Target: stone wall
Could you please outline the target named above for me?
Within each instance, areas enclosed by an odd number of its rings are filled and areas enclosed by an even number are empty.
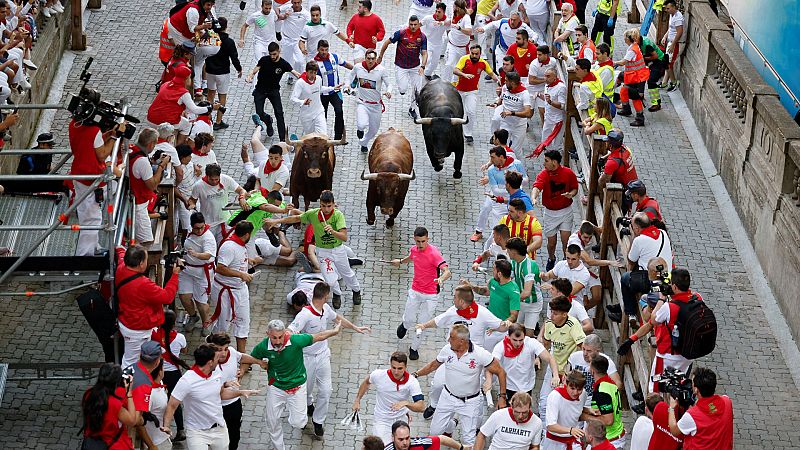
[[[717,169],[735,205],[795,339],[800,339],[800,203],[800,128],[782,106],[775,90],[763,80],[737,44],[729,30],[712,11],[706,0],[685,0],[687,31],[686,49],[680,70],[681,90]]]

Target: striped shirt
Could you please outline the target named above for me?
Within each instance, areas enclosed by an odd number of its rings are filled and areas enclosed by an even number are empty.
[[[513,276],[514,281],[518,287],[520,293],[524,291],[524,284],[529,281],[534,281],[534,283],[540,283],[540,269],[537,263],[529,257],[526,256],[522,261],[518,263],[512,260],[511,261]],[[520,299],[524,303],[536,303],[538,300],[535,289],[532,289],[530,296]]]
[[[338,70],[339,66],[345,67],[347,63],[345,59],[340,57],[338,54],[330,53],[327,59],[322,59],[318,53],[313,59],[318,63],[318,74],[321,78],[323,87],[334,87],[340,85],[340,80]],[[336,92],[332,92],[328,95],[336,94]]]
[[[410,450],[440,450],[440,440],[439,436],[428,436],[426,437],[414,437],[410,439],[410,446],[407,448]],[[394,442],[390,442],[383,450],[395,450]]]
[[[542,227],[539,221],[534,217],[527,214],[522,222],[517,222],[513,220],[507,215],[502,216],[499,223],[508,226],[510,233],[510,237],[519,237],[528,245],[530,245],[535,236],[542,236]]]

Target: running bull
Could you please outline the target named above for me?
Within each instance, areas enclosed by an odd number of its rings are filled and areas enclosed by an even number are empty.
[[[461,170],[464,152],[464,140],[462,126],[467,120],[463,119],[464,113],[463,104],[460,96],[451,83],[437,79],[427,83],[418,94],[416,98],[419,106],[420,118],[415,119],[415,123],[421,125],[428,155],[435,171],[443,170],[444,159],[455,153],[454,170],[453,177],[457,179],[462,177]]]
[[[318,201],[322,190],[331,190],[336,159],[334,148],[339,145],[347,145],[346,132],[340,140],[330,140],[327,135],[316,133],[304,135],[300,140],[294,141],[288,138],[286,143],[294,147],[295,152],[290,179],[290,193],[299,206],[299,197],[303,197],[306,211],[311,203]]]
[[[385,132],[381,133],[374,141],[368,157],[368,168],[362,172],[361,179],[369,182],[366,204],[367,210],[367,223],[372,226],[375,222],[375,208],[380,207],[381,214],[390,216],[386,221],[386,227],[393,227],[395,219],[403,208],[410,181],[415,179],[415,173],[413,169],[413,154],[411,145],[402,132],[390,128]]]

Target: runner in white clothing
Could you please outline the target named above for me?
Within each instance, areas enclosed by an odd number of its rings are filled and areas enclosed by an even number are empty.
[[[552,373],[558,374],[558,367],[555,360],[539,341],[526,335],[524,326],[518,323],[513,323],[509,328],[507,336],[493,348],[492,354],[506,372],[507,378],[507,401],[514,403],[511,399],[516,393],[523,393],[530,394],[536,382],[536,372],[534,361],[538,358],[549,365]],[[560,377],[557,375],[551,378],[551,384],[553,388],[557,387]]]
[[[586,378],[586,383],[587,405],[591,403],[592,387],[595,381],[591,373],[590,366],[591,361],[596,355],[600,355],[606,358],[609,363],[607,374],[614,382],[618,387],[622,388],[622,381],[618,373],[616,365],[610,357],[602,352],[602,340],[597,334],[588,334],[580,350],[576,351],[569,356],[568,363],[572,370],[577,370],[584,374]]]
[[[489,450],[525,450],[529,449],[538,450],[542,437],[542,420],[534,414],[531,407],[532,403],[530,395],[521,391],[513,395],[509,402],[511,406],[506,409],[500,409],[493,413],[480,428],[473,450],[483,450],[488,436],[492,438]]]
[[[423,16],[419,16],[423,34],[427,37],[428,62],[425,67],[424,75],[429,81],[435,73],[438,67],[440,58],[443,54],[445,48],[444,43],[444,36],[450,29],[452,24],[446,15],[446,6],[442,3],[438,3],[434,14]]]
[[[505,74],[505,85],[501,90],[500,97],[489,106],[495,109],[492,125],[508,131],[510,136],[508,144],[511,148],[521,149],[524,142],[527,128],[527,121],[533,114],[531,98],[526,88],[521,82],[520,76],[517,72],[513,71]],[[493,133],[496,128],[491,129]]]
[[[490,22],[483,27],[479,27],[475,28],[475,33],[479,33],[482,37],[494,36],[495,32],[499,30],[499,38],[494,49],[495,65],[500,67],[510,45],[516,43],[516,35],[519,30],[523,29],[527,31],[531,42],[536,42],[540,39],[532,29],[521,20],[520,12],[514,11],[506,18]],[[500,0],[503,4],[506,0]]]
[[[322,21],[322,11],[320,5],[313,5],[310,9],[311,20],[305,25],[300,35],[300,39],[298,44],[301,52],[305,57],[306,61],[312,60],[317,53],[318,45],[321,40],[330,41],[331,36],[335,36],[353,48],[354,44],[348,41],[346,34],[340,30],[337,26],[330,22]]]
[[[268,56],[268,45],[273,42],[277,42],[276,31],[276,27],[278,20],[282,18],[273,9],[271,0],[261,0],[261,10],[250,15],[242,25],[238,45],[240,48],[244,48],[246,31],[248,27],[253,27],[253,48],[255,61],[259,61],[262,57]]]
[[[579,421],[584,421],[594,417],[586,406],[586,393],[584,389],[586,382],[584,375],[577,370],[567,373],[565,385],[556,388],[548,395],[547,400],[546,416],[544,421],[546,434],[541,446],[542,450],[571,450],[576,446],[580,447],[580,439],[586,434],[578,425]]]
[[[305,366],[307,375],[306,389],[308,414],[312,416],[315,435],[320,436],[324,434],[323,426],[328,413],[329,400],[332,392],[331,371],[330,359],[331,355],[327,340],[314,343],[303,349]],[[331,295],[331,288],[326,282],[319,282],[314,286],[311,302],[297,314],[288,328],[294,333],[316,334],[328,330],[330,324],[340,320],[342,327],[351,329],[362,334],[369,332],[369,327],[358,327],[332,309],[327,303]],[[313,392],[315,385],[319,390],[315,404]]]
[[[191,195],[188,201],[188,209],[195,210],[198,200],[200,204],[199,211],[202,212],[216,239],[218,244],[229,234],[229,228],[225,225],[231,213],[223,209],[228,203],[230,194],[235,193],[239,195],[239,205],[246,210],[251,209],[246,202],[247,192],[231,177],[222,173],[219,164],[207,164],[205,168],[205,176],[198,180],[193,187]]]
[[[563,146],[565,129],[563,128],[567,103],[566,97],[567,93],[566,87],[563,81],[559,79],[555,70],[551,68],[545,71],[545,84],[544,91],[538,93],[539,99],[544,101],[544,117],[542,131],[542,141],[532,153],[537,156],[547,150],[561,150]]]
[[[184,242],[185,255],[183,257],[186,266],[179,276],[179,282],[178,295],[187,314],[187,318],[184,324],[184,331],[190,332],[198,322],[202,325],[202,336],[210,334],[209,328],[210,323],[209,296],[214,275],[214,263],[217,253],[217,243],[209,227],[205,222],[203,214],[195,211],[190,217],[191,229]]]
[[[281,55],[293,68],[296,72],[302,72],[305,58],[300,50],[299,43],[302,33],[306,25],[311,19],[310,12],[302,6],[302,0],[291,0],[290,4],[282,6],[279,11],[279,15],[278,29],[281,34],[280,46],[281,48]],[[287,83],[291,85],[294,81],[294,77],[289,77]]]
[[[453,4],[453,16],[451,20],[451,29],[448,38],[446,57],[443,75],[445,80],[457,81],[457,75],[453,74],[453,69],[461,58],[468,54],[468,48],[473,31],[471,18],[466,11],[466,4],[465,0],[455,0]]]
[[[389,370],[377,369],[371,372],[360,385],[352,407],[353,411],[359,411],[361,407],[361,400],[372,385],[376,389],[375,404],[373,411],[373,425],[372,434],[380,437],[384,444],[387,445],[392,442],[392,425],[399,420],[408,420],[409,412],[422,412],[425,407],[424,398],[417,378],[407,373],[408,356],[402,352],[395,352],[391,354]]]
[[[361,64],[355,65],[350,74],[348,86],[344,93],[355,92],[357,99],[356,120],[357,134],[362,153],[368,153],[368,144],[377,134],[380,128],[382,114],[384,110],[382,95],[391,100],[392,88],[387,71],[383,66],[377,63],[377,52],[373,49],[368,49],[365,54],[365,59]]]
[[[545,108],[546,104],[543,97],[546,85],[545,72],[549,69],[555,70],[557,60],[550,57],[550,47],[547,45],[539,45],[537,48],[537,58],[529,65],[528,89],[534,109],[538,110],[541,123],[544,123]]]
[[[342,84],[332,87],[322,85],[322,79],[316,74],[319,68],[317,62],[312,60],[306,63],[306,70],[295,85],[289,99],[300,107],[300,119],[303,129],[303,134],[315,133],[328,134],[327,123],[325,119],[324,110],[320,96],[341,88]]]
[[[435,4],[436,4],[435,0],[411,0],[411,5],[409,11],[408,17],[415,16],[421,18],[430,15],[434,13]],[[395,4],[399,4],[401,0],[395,0]]]

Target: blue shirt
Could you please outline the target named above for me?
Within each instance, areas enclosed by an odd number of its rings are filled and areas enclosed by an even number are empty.
[[[526,211],[529,211],[533,209],[533,205],[531,199],[527,193],[523,189],[519,189],[509,196],[509,201],[518,198],[522,199],[525,205]]]
[[[330,53],[328,58],[323,60],[318,54],[313,58],[319,65],[318,74],[321,79],[323,87],[334,87],[340,84],[340,81],[338,71],[338,66],[345,67],[346,61],[338,55],[333,53]],[[335,92],[331,92],[329,95],[335,94]]]

